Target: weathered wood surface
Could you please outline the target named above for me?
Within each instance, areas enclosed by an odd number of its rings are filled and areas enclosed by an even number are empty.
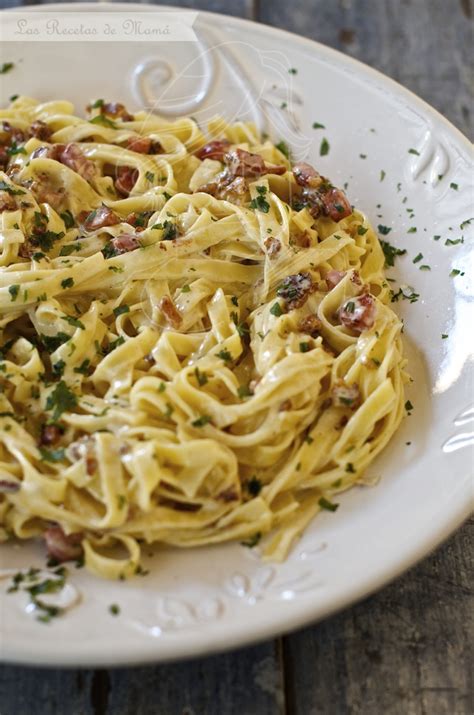
[[[186,663],[122,670],[75,671],[41,670],[9,666],[0,669],[0,715],[358,715],[470,715],[474,710],[472,675],[474,626],[472,590],[472,540],[473,519],[427,560],[378,594],[324,622],[293,635],[236,652]],[[472,59],[473,1],[469,0],[259,0],[179,0],[175,4],[251,17],[310,37],[337,48],[390,75],[431,103],[467,135],[473,137]],[[20,0],[0,0],[0,7],[20,5]]]

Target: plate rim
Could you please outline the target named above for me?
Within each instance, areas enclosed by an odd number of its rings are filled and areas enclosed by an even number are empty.
[[[348,607],[356,604],[392,582],[434,551],[468,519],[473,509],[473,489],[466,491],[467,499],[457,499],[440,523],[416,542],[416,548],[401,552],[397,560],[393,559],[373,577],[342,593],[332,603],[302,602],[293,611],[289,610],[283,624],[278,626],[270,615],[251,633],[244,629],[236,628],[229,634],[229,627],[216,630],[206,643],[190,634],[186,643],[184,638],[170,641],[143,640],[140,647],[132,643],[123,651],[112,654],[106,646],[91,654],[81,651],[79,657],[70,652],[43,651],[14,646],[4,647],[0,630],[0,662],[39,667],[122,667],[201,658],[250,645],[287,634],[304,627],[308,627]],[[147,12],[195,12],[209,20],[215,19],[238,27],[258,29],[268,35],[278,36],[303,46],[310,51],[315,49],[333,65],[354,70],[355,76],[365,76],[378,89],[383,86],[399,99],[404,99],[441,124],[461,144],[468,157],[472,145],[468,138],[433,106],[397,81],[361,61],[317,41],[277,27],[245,18],[236,17],[210,11],[164,5],[156,6],[133,3],[108,3],[100,4],[68,2],[60,5],[50,4],[20,8],[22,12],[60,11],[102,11],[115,12],[121,10]],[[18,12],[18,8],[4,8],[2,12]]]

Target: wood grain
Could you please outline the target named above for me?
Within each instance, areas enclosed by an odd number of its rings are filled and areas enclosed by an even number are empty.
[[[435,107],[467,135],[473,138],[473,41],[472,0],[335,0],[331,2],[324,0],[262,0],[259,4],[261,21],[311,38],[340,50],[368,64],[395,79],[416,93]]]
[[[177,664],[121,670],[44,670],[7,666],[0,668],[0,715],[359,715],[471,715],[474,711],[472,676],[474,625],[472,589],[472,538],[474,524],[472,520],[431,557],[376,595],[322,623],[285,638],[224,655]],[[314,38],[363,61],[394,78],[427,100],[471,138],[473,134],[472,58],[473,0],[284,0],[178,0],[173,4],[253,18]],[[22,0],[0,0],[1,8],[20,5]]]

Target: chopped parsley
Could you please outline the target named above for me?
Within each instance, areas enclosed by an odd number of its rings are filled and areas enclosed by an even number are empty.
[[[13,156],[19,154],[25,154],[27,153],[24,147],[20,146],[19,147],[15,141],[13,141],[11,146],[6,149],[7,153],[9,156]]]
[[[325,127],[326,126],[321,123],[317,122],[313,122],[312,127],[314,129],[324,129]]]
[[[8,183],[3,180],[0,180],[0,191],[6,191],[8,194],[13,195],[22,195],[26,193],[24,190],[19,189],[15,189],[12,185]]]
[[[186,285],[182,286],[181,291],[183,293],[187,293],[191,291],[191,289],[189,285],[188,284],[184,284]]]
[[[392,228],[379,224],[378,227],[379,234],[386,235],[391,232]]]
[[[9,286],[8,291],[11,297],[10,302],[12,302],[16,301],[19,292],[20,286],[19,284],[13,284]]]
[[[380,243],[385,257],[385,267],[393,267],[397,256],[405,255],[407,253],[406,249],[400,249],[392,245],[388,242],[380,239]]]
[[[474,218],[470,218],[464,221],[460,224],[460,229],[463,230],[470,224],[473,219]]]
[[[258,210],[264,213],[269,213],[270,205],[266,199],[265,195],[267,191],[266,187],[262,186],[257,186],[256,189],[258,193],[257,197],[252,200],[249,205],[250,208]]]
[[[386,176],[386,172],[383,170],[381,170],[380,173],[380,182],[383,182]]]
[[[48,450],[40,446],[39,450],[41,454],[42,460],[55,463],[64,460],[65,452],[64,448],[59,449],[55,450]]]
[[[453,182],[450,183],[450,188],[457,191],[459,187],[457,183]]]
[[[410,227],[407,232],[408,233],[410,234],[413,233],[417,232],[417,228],[415,227]]]
[[[165,220],[161,228],[163,229],[162,240],[175,240],[178,236],[178,229],[175,223],[168,220]]]
[[[321,496],[318,503],[321,508],[328,511],[334,512],[338,509],[339,505],[340,504],[334,503]]]
[[[5,74],[12,70],[15,66],[13,62],[4,62],[0,67],[0,74]]]
[[[464,243],[464,239],[463,238],[457,239],[451,239],[447,238],[444,245],[448,246],[452,246]]]
[[[442,334],[441,337],[443,340],[448,338],[450,336],[447,334]]]
[[[452,269],[449,275],[450,277],[454,277],[459,275],[463,276],[465,274],[459,269]]]
[[[288,145],[285,141],[281,140],[278,144],[275,145],[278,150],[288,159],[290,159],[290,153],[291,155],[290,149]]]
[[[361,225],[359,225],[357,231],[358,235],[364,235],[368,230],[369,229]]]
[[[283,311],[279,303],[275,302],[270,309],[270,313],[276,317],[280,317],[283,313]]]
[[[330,145],[327,139],[323,138],[320,145],[320,156],[325,156],[329,153],[330,149]]]
[[[414,258],[412,262],[415,264],[419,262],[423,258],[423,254],[422,253],[418,253],[416,257]]]
[[[98,115],[94,117],[95,118],[89,120],[89,124],[90,123],[103,126],[109,128],[116,129],[117,127],[115,123],[107,117],[102,114],[98,114]]]
[[[66,410],[68,411],[77,406],[77,397],[69,388],[65,382],[62,379],[56,386],[52,392],[48,397],[46,403],[46,410],[53,410],[53,418],[56,422]]]
[[[75,220],[70,210],[66,210],[66,211],[60,214],[60,216],[63,221],[67,230],[75,226]]]
[[[240,399],[244,399],[245,397],[249,397],[253,395],[253,394],[249,386],[250,385],[240,385],[238,388],[238,395]]]
[[[74,372],[77,373],[85,375],[89,375],[90,365],[90,359],[87,358],[83,360],[83,362],[79,366],[74,368]]]
[[[397,302],[401,299],[407,300],[411,303],[417,302],[418,298],[420,297],[419,294],[414,291],[414,289],[408,286],[400,287],[397,293],[392,293],[391,302]]]
[[[208,415],[202,415],[202,416],[198,418],[191,423],[193,427],[202,427],[211,422],[212,418]]]
[[[65,368],[66,364],[64,360],[60,360],[53,364],[52,365],[52,370],[55,377],[61,377],[64,373]]]
[[[309,342],[300,342],[299,346],[300,352],[305,353],[309,351],[310,351],[311,347]]]
[[[231,361],[232,360],[232,356],[230,352],[226,349],[223,349],[217,353],[217,356],[225,362]]]
[[[147,171],[145,174],[145,178],[151,183],[153,183],[155,178],[155,177],[154,173]]]
[[[59,332],[54,336],[40,335],[41,342],[48,353],[52,353],[56,351],[59,347],[70,339],[69,335],[63,332]]]
[[[346,472],[348,473],[352,473],[352,474],[356,473],[356,471],[352,463],[347,463],[345,469]]]
[[[112,614],[110,615],[116,616],[120,614],[120,608],[117,603],[116,605],[115,603],[109,606],[109,612]]]
[[[246,540],[241,542],[242,545],[251,548],[255,547],[259,542],[261,538],[261,532],[257,532]]]
[[[405,403],[405,409],[409,415],[411,412],[414,408],[410,400],[407,400]]]
[[[59,256],[68,256],[72,254],[74,252],[81,250],[81,246],[77,243],[78,244],[70,244],[62,246],[59,253]]]
[[[367,157],[367,155],[365,154],[361,154],[358,156],[362,159],[366,159]]]
[[[296,75],[298,72],[297,68],[291,67],[293,68],[289,68],[288,71],[289,74]]]
[[[114,308],[113,311],[116,318],[122,314],[124,314],[130,312],[130,309],[128,305],[124,305]]]
[[[205,372],[201,372],[197,366],[194,371],[196,379],[198,383],[201,387],[208,383],[208,379],[207,375]]]
[[[412,155],[420,156],[420,154],[416,149],[412,148],[411,147],[408,151],[409,154],[414,154]]]
[[[74,278],[73,280],[72,276],[61,281],[61,287],[64,289],[70,288],[74,286]]]
[[[85,328],[84,324],[79,320],[76,318],[66,315],[68,316],[61,316],[62,319],[72,326],[84,330]]]

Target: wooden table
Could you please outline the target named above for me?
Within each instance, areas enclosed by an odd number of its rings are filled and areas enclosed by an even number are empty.
[[[472,681],[474,614],[472,594],[472,520],[431,557],[376,595],[323,622],[292,635],[235,652],[190,662],[122,670],[39,670],[10,666],[0,669],[0,715],[343,715],[347,713],[370,715],[469,715],[474,712]],[[472,139],[472,79],[473,3],[469,0],[226,0],[178,0],[175,4],[248,17],[306,35],[357,58],[391,76],[423,97]],[[20,4],[17,0],[0,0],[1,8]]]

